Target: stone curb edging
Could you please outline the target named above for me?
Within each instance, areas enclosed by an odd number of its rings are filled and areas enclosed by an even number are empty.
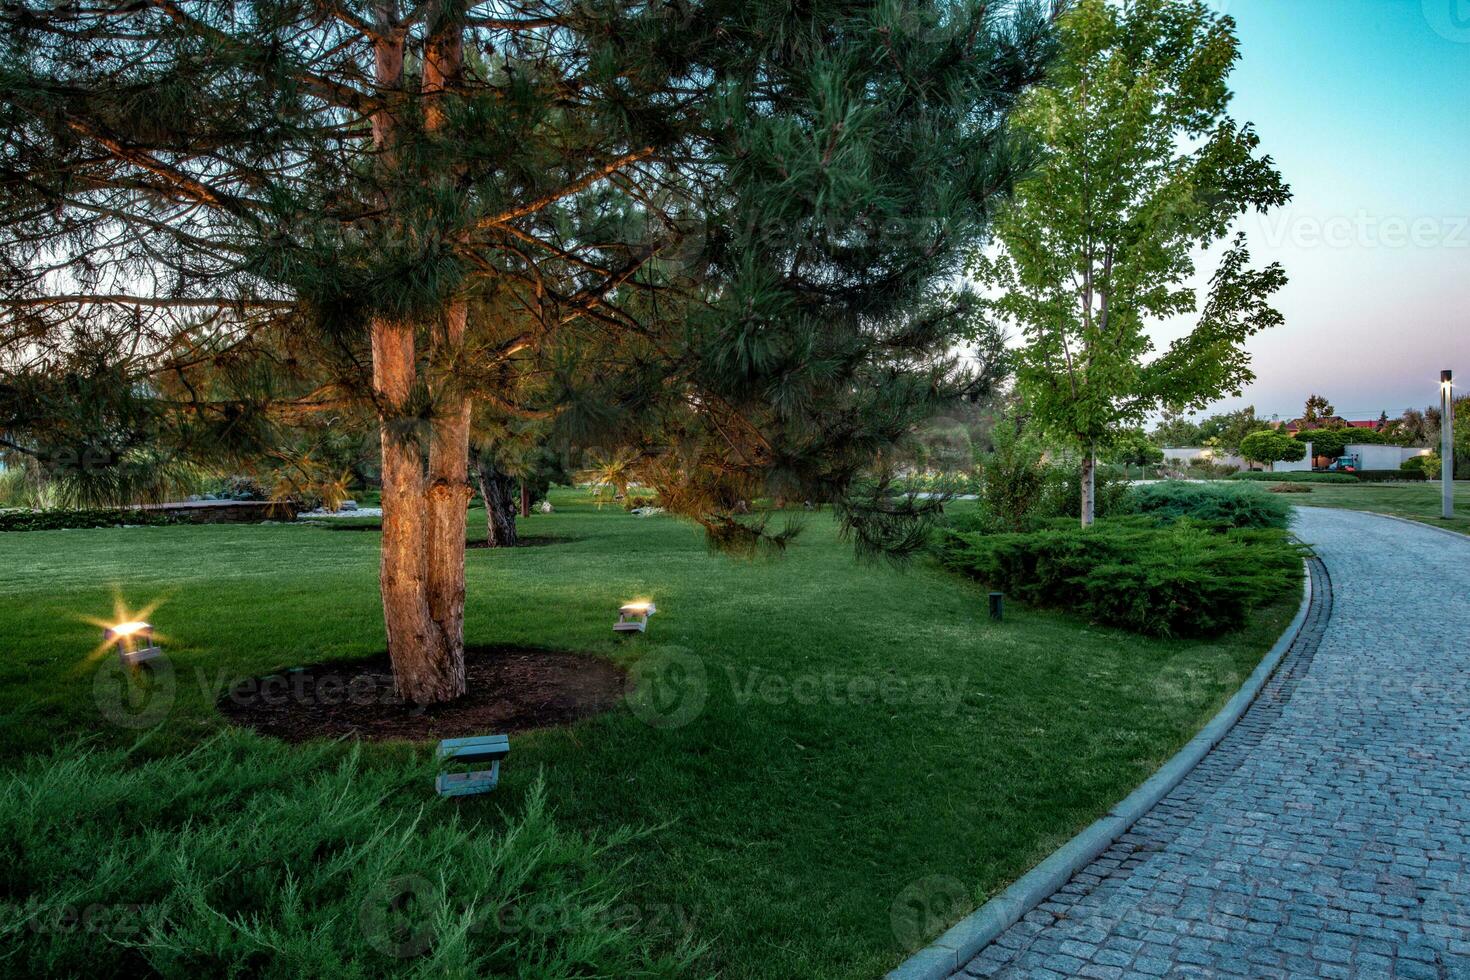
[[[1075,873],[1090,864],[1183,780],[1237,723],[1261,691],[1303,629],[1312,601],[1313,591],[1311,568],[1303,559],[1303,597],[1295,617],[1235,695],[1193,739],[1103,817],[1084,829],[1007,888],[889,973],[884,980],[943,980],[958,971],[994,939],[1066,884]]]

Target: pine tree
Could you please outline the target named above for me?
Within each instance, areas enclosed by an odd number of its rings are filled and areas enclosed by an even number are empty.
[[[966,297],[943,290],[1020,167],[1004,126],[1019,93],[1039,79],[1051,49],[1051,10],[970,2],[593,2],[425,0],[144,0],[118,5],[21,0],[6,5],[0,52],[0,153],[2,429],[33,451],[53,451],[71,402],[28,416],[17,391],[73,370],[78,349],[107,351],[102,363],[77,373],[148,416],[128,451],[156,444],[191,458],[228,458],[269,448],[284,426],[317,411],[368,411],[379,427],[384,511],[380,589],[397,686],[416,703],[450,699],[463,692],[463,568],[470,440],[477,410],[513,420],[555,417],[558,427],[634,448],[661,477],[666,500],[727,544],[765,540],[762,522],[736,514],[733,504],[768,493],[836,500],[866,547],[903,545],[905,513],[850,498],[850,487],[875,456],[969,384],[950,349],[964,334]]]

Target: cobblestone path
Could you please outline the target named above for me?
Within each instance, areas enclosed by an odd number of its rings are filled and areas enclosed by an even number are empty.
[[[1296,532],[1317,551],[1314,606],[1301,636],[1261,695],[1236,727],[1177,788],[1096,861],[985,949],[957,977],[1389,977],[1470,979],[1470,538],[1348,510],[1301,508]]]

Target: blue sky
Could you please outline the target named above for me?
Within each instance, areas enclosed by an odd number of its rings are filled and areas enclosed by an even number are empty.
[[[1451,367],[1470,389],[1470,0],[1211,0],[1211,6],[1237,20],[1242,57],[1233,77],[1235,119],[1253,122],[1295,193],[1291,204],[1269,215],[1242,218],[1257,264],[1280,260],[1291,280],[1276,302],[1287,323],[1250,341],[1257,381],[1238,399],[1226,399],[1210,412],[1252,404],[1264,415],[1295,416],[1313,391],[1326,395],[1342,415],[1369,417],[1435,401],[1440,368]]]

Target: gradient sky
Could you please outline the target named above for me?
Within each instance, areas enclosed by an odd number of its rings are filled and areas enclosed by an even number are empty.
[[[1211,6],[1237,20],[1242,56],[1233,77],[1235,119],[1253,122],[1295,194],[1291,204],[1268,215],[1241,218],[1256,264],[1281,261],[1291,282],[1276,298],[1287,323],[1248,342],[1257,379],[1240,398],[1225,399],[1208,413],[1254,404],[1259,414],[1295,417],[1309,393],[1322,393],[1345,417],[1371,417],[1437,402],[1439,370],[1448,367],[1470,388],[1470,0],[1210,0]],[[1213,258],[1200,263],[1203,272],[1214,270]]]

